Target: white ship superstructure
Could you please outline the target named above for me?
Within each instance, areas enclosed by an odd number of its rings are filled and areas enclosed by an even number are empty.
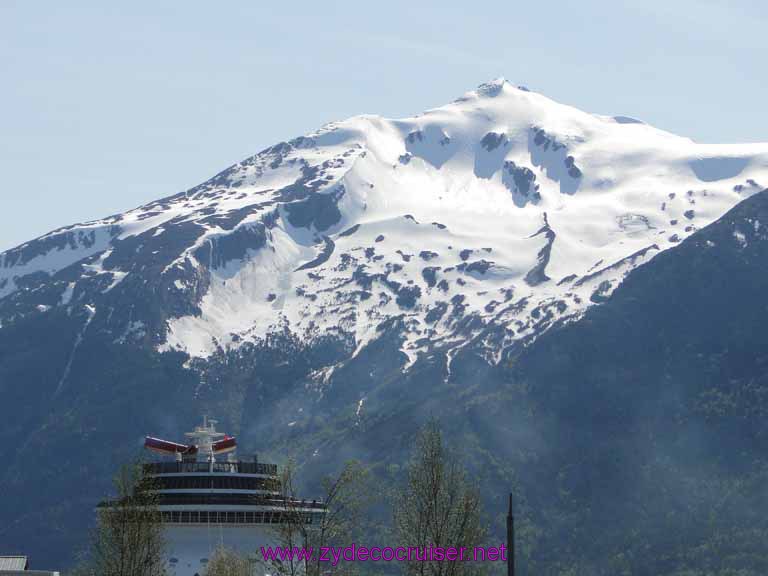
[[[298,513],[306,523],[316,522],[325,511],[324,503],[313,500],[303,500],[283,497],[277,465],[263,462],[237,460],[235,456],[236,439],[215,430],[216,421],[204,418],[203,425],[185,435],[191,439],[191,444],[182,444],[147,436],[144,447],[154,452],[173,457],[174,461],[144,464],[146,474],[153,478],[167,544],[167,569],[170,576],[203,576],[207,565],[216,549],[223,546],[253,560],[254,574],[258,565],[257,554],[261,546],[275,544],[276,527]]]

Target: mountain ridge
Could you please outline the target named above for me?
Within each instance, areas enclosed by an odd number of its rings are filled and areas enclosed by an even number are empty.
[[[475,334],[492,321],[512,327],[499,343],[489,343],[489,352],[545,331],[556,318],[577,317],[617,286],[626,272],[714,219],[768,180],[768,145],[702,145],[636,122],[589,114],[496,79],[444,106],[399,121],[366,114],[326,125],[318,131],[267,148],[188,190],[102,220],[65,227],[0,254],[0,320],[77,303],[84,317],[108,315],[100,324],[117,340],[135,339],[162,350],[178,349],[200,359],[285,328],[306,340],[334,331],[355,350],[377,337],[376,325],[401,315],[407,319],[403,352],[412,359],[435,346],[459,346],[466,336],[458,326],[476,325]],[[144,289],[150,294],[150,304],[125,316],[113,314],[123,301]],[[37,302],[27,296],[30,292],[42,295]]]

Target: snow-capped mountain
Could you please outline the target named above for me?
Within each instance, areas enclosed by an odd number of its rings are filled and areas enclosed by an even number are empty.
[[[365,115],[330,124],[311,134],[269,148],[229,168],[195,188],[112,217],[60,229],[0,255],[0,323],[61,306],[82,317],[83,327],[96,323],[116,341],[143,341],[161,351],[176,349],[198,358],[287,332],[306,342],[331,335],[344,339],[353,354],[375,338],[382,322],[396,318],[402,325],[402,351],[412,360],[436,346],[448,351],[474,341],[496,359],[507,343],[535,336],[561,318],[578,318],[588,306],[606,299],[628,272],[712,221],[768,182],[768,144],[705,145],[661,131],[631,118],[598,116],[556,103],[539,94],[497,79],[449,104],[410,118],[395,120]]]
[[[269,451],[279,462],[290,455],[302,464],[302,477],[314,485],[349,458],[360,458],[388,483],[397,480],[419,424],[436,414],[480,483],[490,516],[507,506],[496,499],[514,488],[519,509],[521,565],[528,574],[642,574],[725,573],[764,574],[767,524],[763,510],[768,407],[765,342],[768,235],[768,145],[701,145],[628,118],[589,115],[497,80],[443,107],[403,120],[359,116],[263,151],[186,192],[101,220],[63,228],[0,254],[0,399],[9,416],[1,420],[0,542],[52,565],[66,565],[83,543],[96,506],[118,466],[135,455],[146,432],[173,437],[198,421],[201,412],[217,415],[237,437],[242,454]]]

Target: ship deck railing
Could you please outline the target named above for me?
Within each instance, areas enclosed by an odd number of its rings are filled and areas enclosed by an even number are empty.
[[[260,506],[274,509],[295,510],[301,509],[324,512],[327,507],[323,501],[275,496],[269,496],[257,494],[225,494],[201,492],[197,493],[177,494],[159,493],[155,504],[160,507],[167,506],[222,506]],[[99,503],[96,508],[110,508],[120,504],[120,500],[110,499]]]
[[[157,504],[161,506],[184,505],[245,505],[266,506],[284,509],[314,509],[323,511],[327,508],[323,501],[294,498],[285,498],[255,494],[234,494],[190,493],[183,494],[165,493],[158,494]]]
[[[149,463],[144,465],[145,472],[152,475],[165,474],[198,473],[225,473],[258,474],[273,476],[277,476],[277,465],[273,464],[256,462],[244,462],[240,461],[234,462],[185,462],[163,462]]]
[[[161,519],[164,524],[265,524],[277,524],[296,523],[299,518],[302,523],[309,524],[314,524],[317,520],[314,513],[304,513],[299,517],[294,514],[287,514],[282,510],[264,511],[222,511],[200,510],[186,510],[182,511],[161,511]]]

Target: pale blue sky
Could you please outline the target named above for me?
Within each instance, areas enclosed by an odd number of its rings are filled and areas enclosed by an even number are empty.
[[[764,74],[768,52],[768,8],[763,1],[654,0],[554,2],[402,2],[237,2],[132,0],[127,2],[0,0],[0,251],[62,225],[119,212],[197,184],[223,168],[271,144],[311,131],[324,123],[364,112],[403,117],[449,101],[497,75],[593,113],[629,115],[702,142],[768,141],[768,84]]]

